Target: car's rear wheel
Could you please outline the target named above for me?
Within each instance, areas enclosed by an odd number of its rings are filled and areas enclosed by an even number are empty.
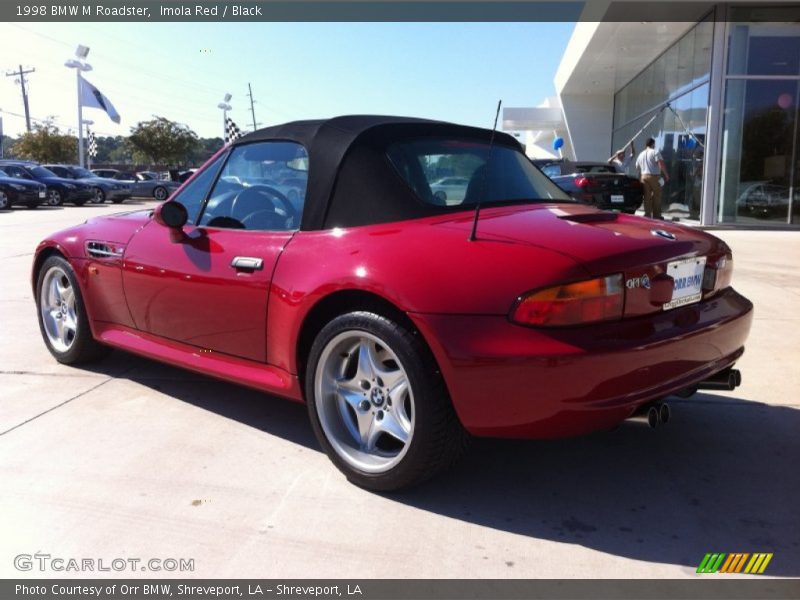
[[[52,256],[47,259],[39,270],[36,295],[38,318],[41,332],[46,345],[51,354],[60,362],[70,364],[90,361],[100,358],[108,352],[108,348],[94,340],[91,333],[83,300],[75,275],[69,263],[61,256]]]
[[[159,186],[154,189],[153,194],[155,200],[160,201],[165,201],[168,197],[168,191],[163,186]]]
[[[55,189],[50,189],[47,194],[47,204],[50,206],[59,206],[63,203],[63,199],[61,193]]]
[[[382,316],[369,312],[354,312],[337,317],[322,329],[312,346],[306,373],[306,393],[310,417],[316,436],[330,458],[351,482],[368,489],[379,491],[395,490],[416,484],[450,466],[463,451],[467,437],[455,414],[441,376],[429,351],[416,333]]]
[[[11,205],[8,196],[4,191],[0,190],[0,210],[8,210]]]

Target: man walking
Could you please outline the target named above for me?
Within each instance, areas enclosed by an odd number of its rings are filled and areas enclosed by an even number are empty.
[[[644,206],[645,216],[649,218],[661,219],[661,186],[658,176],[663,175],[665,183],[670,180],[662,156],[655,148],[655,142],[654,138],[648,138],[645,148],[636,159],[636,167],[644,188]]]

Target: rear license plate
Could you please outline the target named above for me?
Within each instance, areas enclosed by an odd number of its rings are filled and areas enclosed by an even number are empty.
[[[674,286],[672,299],[663,305],[663,309],[667,310],[701,301],[702,295],[702,285],[706,261],[704,256],[668,263],[666,273],[674,280]]]
[[[624,203],[624,195],[611,195],[610,198],[611,203]]]
[[[38,194],[39,198],[45,198],[46,196],[46,192],[44,191],[39,191]]]

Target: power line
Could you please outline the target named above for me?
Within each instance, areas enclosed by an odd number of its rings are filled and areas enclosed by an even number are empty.
[[[19,65],[19,70],[15,71],[11,70],[6,72],[6,77],[20,77],[15,81],[20,85],[22,94],[25,114],[27,131],[30,132],[31,128],[29,108],[28,97],[25,85],[26,83],[25,75],[36,71],[34,67],[24,71],[22,65]]]

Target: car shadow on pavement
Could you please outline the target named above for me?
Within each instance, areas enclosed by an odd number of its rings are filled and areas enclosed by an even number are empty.
[[[673,416],[669,424],[653,430],[641,421],[627,421],[614,431],[563,440],[541,441],[474,439],[466,454],[454,469],[410,491],[385,495],[386,499],[469,523],[532,538],[575,544],[603,552],[641,561],[679,565],[694,571],[707,552],[770,552],[775,554],[765,574],[800,577],[800,410],[720,394],[700,393],[689,399],[669,398]],[[319,451],[302,405],[121,353],[115,352],[92,370],[133,380],[172,397],[295,443]]]
[[[789,407],[767,405],[741,398],[701,393],[689,399],[669,398],[673,417],[668,425],[651,430],[646,424],[628,420],[617,431],[564,440],[546,441],[476,440],[458,467],[433,484],[394,497],[398,501],[464,521],[525,536],[584,546],[598,551],[643,561],[681,565],[695,571],[706,552],[774,552],[767,575],[800,576],[800,411]]]

